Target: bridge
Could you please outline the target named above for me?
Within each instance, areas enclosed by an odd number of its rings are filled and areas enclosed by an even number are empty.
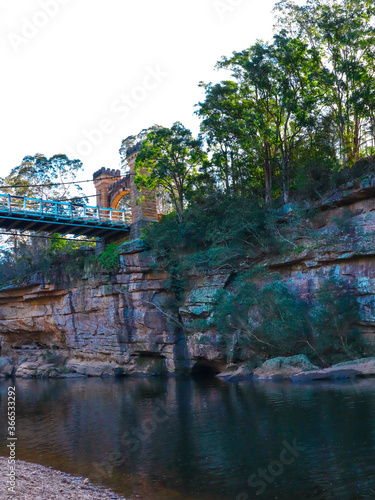
[[[119,170],[101,169],[94,174],[93,179],[96,190],[96,198],[97,206],[87,206],[62,201],[48,200],[0,194],[0,229],[13,230],[66,234],[99,238],[103,243],[119,240],[129,235],[131,240],[139,237],[142,229],[148,224],[158,220],[157,206],[155,194],[146,190],[139,191],[134,182],[136,157],[140,150],[140,144],[126,150],[126,160],[129,171],[128,175],[122,176]],[[120,204],[124,197],[129,197],[128,204],[129,208],[125,210],[120,209]],[[140,197],[143,201],[139,202]]]
[[[7,230],[16,229],[14,230],[58,233],[62,235],[70,234],[78,236],[97,237],[110,241],[122,238],[128,235],[130,230],[131,214],[126,211],[109,208],[76,205],[71,203],[22,197],[0,194],[0,227]]]

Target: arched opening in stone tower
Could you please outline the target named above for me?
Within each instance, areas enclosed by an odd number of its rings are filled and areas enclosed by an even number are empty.
[[[111,208],[118,210],[121,210],[126,212],[129,219],[131,219],[131,193],[125,191],[118,194],[111,204]]]
[[[130,210],[131,204],[131,193],[129,192],[125,192],[123,193],[117,197],[113,204],[112,208],[122,210],[126,210],[128,207]]]

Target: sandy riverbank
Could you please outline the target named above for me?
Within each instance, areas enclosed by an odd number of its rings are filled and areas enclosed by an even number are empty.
[[[102,488],[89,484],[85,484],[85,478],[77,478],[65,473],[53,470],[40,465],[28,463],[20,461],[16,461],[16,493],[13,494],[7,491],[7,475],[9,471],[8,459],[0,457],[0,498],[5,500],[14,498],[18,500],[51,500],[55,499],[94,500],[126,500],[110,490]]]

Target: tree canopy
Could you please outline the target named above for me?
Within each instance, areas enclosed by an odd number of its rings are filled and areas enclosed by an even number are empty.
[[[71,160],[66,155],[60,154],[55,155],[49,158],[42,154],[36,154],[33,156],[27,156],[23,158],[21,164],[13,168],[8,176],[4,178],[0,178],[2,189],[7,194],[12,194],[18,196],[27,196],[35,198],[63,199],[75,195],[79,198],[79,193],[82,189],[79,185],[74,182],[77,174],[82,168],[82,164],[80,160]]]
[[[0,179],[1,191],[6,194],[23,197],[30,197],[38,199],[64,200],[67,199],[78,204],[87,203],[87,198],[81,194],[82,190],[81,186],[75,182],[77,174],[82,168],[82,163],[78,160],[71,160],[66,155],[60,154],[55,155],[49,158],[42,154],[36,154],[33,156],[26,156],[19,165],[13,168],[8,176]],[[6,251],[8,244],[12,242],[14,255],[17,255],[19,251],[19,239],[22,243],[25,239],[25,236],[20,236],[18,230],[11,230],[12,235],[3,240],[3,245]]]
[[[136,159],[136,173],[135,182],[142,190],[142,187],[152,191],[160,187],[168,193],[175,209],[180,222],[182,221],[185,202],[195,187],[199,174],[207,161],[207,156],[202,147],[202,140],[193,138],[190,130],[186,129],[181,123],[177,122],[170,128],[159,128],[151,131],[143,143],[142,148]]]
[[[299,190],[299,183],[316,176],[320,164],[320,175],[326,176],[328,168],[333,174],[351,168],[357,161],[375,154],[375,63],[375,6],[370,0],[308,0],[304,6],[291,0],[283,0],[275,6],[276,22],[273,42],[258,41],[250,47],[223,58],[217,63],[217,69],[230,69],[233,77],[218,84],[200,83],[205,92],[205,100],[197,105],[196,114],[202,119],[201,130],[211,156],[210,172],[218,187],[228,193],[256,196],[267,203],[277,197],[286,202]]]
[[[218,83],[200,82],[205,97],[196,105],[195,114],[201,119],[199,139],[193,139],[190,132],[179,122],[169,128],[155,126],[125,140],[121,151],[136,143],[144,144],[136,162],[138,174],[136,180],[138,186],[150,189],[161,189],[167,192],[178,218],[182,220],[184,207],[193,194],[210,195],[215,191],[231,196],[245,196],[257,199],[261,204],[284,203],[299,197],[321,197],[323,192],[349,177],[353,166],[363,159],[370,159],[375,153],[375,6],[371,0],[306,0],[305,4],[292,0],[281,0],[274,8],[275,20],[273,41],[258,40],[249,47],[221,58],[216,67],[218,71],[232,72],[230,77]]]

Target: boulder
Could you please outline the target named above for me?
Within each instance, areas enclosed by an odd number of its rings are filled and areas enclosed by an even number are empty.
[[[9,363],[4,368],[3,366],[2,372],[5,376],[9,377],[13,375],[15,371],[15,369],[14,365]]]
[[[48,373],[48,378],[52,379],[61,378],[61,372],[57,369],[56,368],[51,370]]]
[[[12,362],[11,361],[9,358],[2,357],[4,358],[0,358],[0,372],[2,372],[3,368]]]
[[[361,376],[363,377],[368,376],[375,376],[375,357],[370,358],[363,358],[351,361],[344,362],[337,364],[325,369],[311,371],[306,373],[299,373],[292,376],[291,378],[293,382],[302,382],[318,380],[346,379]]]
[[[0,358],[0,374],[4,377],[8,377],[14,374],[15,368],[14,368],[12,360],[9,358]]]
[[[56,368],[54,364],[44,364],[46,365],[39,366],[37,370],[37,376],[40,377],[45,377],[47,378],[51,372],[56,371]]]
[[[115,371],[122,367],[115,365],[91,361],[86,361],[88,362],[73,360],[75,361],[68,361],[66,368],[72,373],[83,375],[89,377],[102,377],[106,378],[115,376]]]
[[[21,364],[18,368],[16,372],[16,377],[29,378],[35,377],[37,374],[38,363],[28,362],[26,362]]]
[[[295,355],[297,356],[285,357],[279,357],[268,360],[259,367],[254,370],[254,378],[262,380],[277,380],[288,379],[292,376],[304,372],[309,372],[315,370],[319,370],[317,366],[313,365],[305,355]]]
[[[223,372],[218,374],[216,377],[227,382],[236,382],[249,379],[253,377],[253,372],[247,368],[242,366],[237,369],[238,370]]]
[[[351,361],[344,362],[338,364],[333,367],[339,368],[352,369],[356,371],[360,371],[362,375],[375,375],[375,356],[370,358],[363,358]]]

